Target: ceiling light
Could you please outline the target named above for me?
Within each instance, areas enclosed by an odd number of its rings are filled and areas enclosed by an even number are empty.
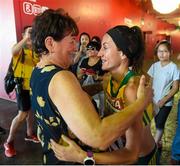
[[[154,9],[158,12],[163,14],[167,14],[172,12],[178,8],[180,1],[180,0],[152,0],[152,4]]]

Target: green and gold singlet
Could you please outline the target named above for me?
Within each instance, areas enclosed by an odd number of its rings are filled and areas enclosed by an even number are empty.
[[[107,87],[105,94],[105,106],[106,114],[109,115],[115,113],[113,112],[118,112],[120,111],[126,106],[125,103],[124,91],[127,84],[130,79],[131,78],[135,76],[135,73],[131,71],[128,71],[128,72],[124,78],[119,85],[119,86],[116,91],[114,91],[112,79],[112,77],[109,79]],[[146,109],[143,114],[143,125],[145,126],[151,123],[151,121],[153,118],[153,111],[152,104],[150,104]],[[110,151],[116,150],[123,147],[123,142],[120,137],[119,139],[112,144],[109,148]]]
[[[116,92],[114,92],[113,87],[112,79],[111,77],[108,83],[105,95],[105,107],[107,111],[108,109],[108,114],[112,114],[112,113],[121,111],[125,106],[125,102],[124,93],[125,87],[126,87],[129,80],[131,78],[135,76],[135,73],[131,71],[128,71],[128,72],[124,78],[119,85],[119,86]],[[145,126],[149,124],[153,118],[153,111],[152,104],[150,104],[146,109],[144,112],[143,117],[143,123]]]

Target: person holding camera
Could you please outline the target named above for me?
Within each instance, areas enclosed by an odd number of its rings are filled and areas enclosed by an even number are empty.
[[[73,61],[73,63],[71,67],[71,70],[77,77],[80,71],[80,65],[84,58],[86,58],[86,47],[90,41],[90,35],[88,33],[84,32],[83,31],[80,35],[79,39],[79,43],[78,50],[75,54]]]
[[[27,131],[25,139],[27,141],[31,141],[35,143],[39,142],[38,138],[33,133],[33,118],[31,109],[30,92],[30,79],[32,71],[34,67],[39,60],[39,59],[36,54],[32,51],[32,42],[30,38],[31,29],[33,29],[29,26],[28,26],[24,28],[23,39],[14,45],[12,49],[13,61],[13,70],[15,66],[17,63],[16,71],[15,69],[14,74],[16,85],[15,89],[16,93],[17,103],[18,109],[18,113],[14,118],[12,121],[10,129],[8,138],[4,144],[5,152],[5,156],[8,157],[12,157],[16,155],[16,151],[14,147],[14,141],[17,131],[23,122],[26,120],[27,124]]]

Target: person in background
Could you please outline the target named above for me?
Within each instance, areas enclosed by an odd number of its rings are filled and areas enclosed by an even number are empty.
[[[177,115],[177,126],[175,135],[173,140],[171,152],[171,160],[170,164],[175,165],[180,165],[180,99],[178,102],[177,110],[178,108]]]
[[[39,141],[33,131],[33,116],[31,108],[30,93],[30,79],[32,71],[34,67],[39,60],[36,53],[32,51],[32,42],[30,38],[31,29],[33,29],[29,26],[28,26],[24,28],[23,38],[18,43],[14,45],[12,49],[13,61],[13,68],[17,62],[18,63],[16,69],[14,73],[14,77],[16,78],[16,84],[17,84],[15,89],[16,91],[17,104],[18,108],[18,113],[14,118],[12,121],[8,137],[5,143],[4,144],[5,152],[5,156],[8,157],[12,157],[16,155],[16,151],[14,147],[14,142],[15,136],[18,130],[24,121],[26,120],[27,126],[27,132],[25,138],[26,141],[31,141],[35,143],[39,143]]]
[[[101,41],[100,37],[96,36],[93,36],[91,40],[92,41],[98,42],[101,46]]]
[[[178,90],[179,82],[179,75],[180,77],[179,71],[176,64],[171,61],[171,57],[172,53],[171,45],[168,40],[163,40],[158,42],[155,47],[155,56],[156,54],[159,60],[159,61],[151,65],[150,69],[148,70],[148,74],[150,75],[152,82],[152,86],[154,91],[154,95],[153,99],[155,111],[156,112],[155,121],[156,128],[155,141],[158,147],[159,151],[159,159],[158,163],[159,165],[162,146],[162,142],[161,140],[163,135],[164,129],[165,124],[172,107],[173,103],[173,98],[175,94]]]
[[[2,135],[6,134],[6,130],[0,126],[0,135]]]
[[[125,108],[136,100],[137,87],[138,83],[139,77],[142,73],[142,65],[144,54],[144,42],[141,29],[137,26],[130,28],[127,26],[116,26],[111,29],[107,31],[102,40],[102,47],[98,55],[102,61],[102,69],[110,72],[110,75],[107,81],[104,79],[105,105],[105,117],[116,112],[121,112],[123,108]],[[95,149],[93,153],[93,157],[96,164],[136,164],[141,165],[156,164],[157,148],[153,137],[151,133],[150,127],[150,123],[153,118],[153,113],[152,104],[150,104],[143,113],[143,117],[141,116],[137,117],[135,123],[130,126],[125,132],[124,137],[121,137],[112,144],[103,152],[99,152]],[[82,163],[86,157],[86,152],[81,149],[72,141],[66,137],[63,137],[65,142],[66,142],[66,146],[60,145],[56,143],[52,140],[51,143],[52,147],[58,159],[63,160],[75,161],[81,163]],[[133,70],[129,70],[129,66],[131,66]]]
[[[80,72],[79,72],[78,76],[77,76],[80,81],[80,82],[83,87],[88,85],[96,85],[102,81],[103,79],[103,75],[106,73],[100,68],[102,67],[102,63],[101,59],[97,55],[101,47],[101,45],[97,42],[92,41],[90,42],[89,42],[86,49],[87,49],[87,57],[83,59],[79,67],[80,68]],[[93,96],[94,101],[95,100],[98,109],[101,113],[104,109],[104,94],[102,90],[101,92],[100,92]]]
[[[177,111],[177,126],[174,138],[172,143],[171,156],[171,160],[170,164],[175,165],[180,165],[180,99],[178,100]],[[180,59],[180,53],[177,57],[178,62]]]
[[[79,71],[79,66],[84,58],[86,58],[86,47],[87,45],[90,41],[90,35],[88,33],[84,32],[83,31],[80,35],[79,39],[79,43],[78,50],[74,55],[73,64],[71,67],[71,71],[76,75],[78,75]]]
[[[72,61],[72,55],[76,50],[76,37],[78,34],[78,28],[75,21],[67,14],[63,14],[57,10],[49,9],[34,18],[32,29],[32,39],[33,47],[40,57],[40,61],[33,71],[30,84],[32,91],[32,106],[36,116],[38,125],[38,138],[40,139],[43,150],[43,163],[46,164],[73,164],[72,163],[60,161],[56,158],[53,151],[50,147],[50,139],[53,139],[58,142],[63,143],[62,134],[68,136],[72,133],[85,144],[96,148],[105,149],[121,135],[123,135],[125,130],[131,125],[133,124],[137,116],[140,116],[144,109],[152,99],[152,89],[149,87],[145,87],[145,77],[142,75],[137,94],[137,99],[130,105],[121,111],[108,116],[102,119],[99,117],[93,105],[89,96],[82,88],[75,75],[70,71],[68,69]]]
[[[99,49],[100,51],[101,45],[100,47],[99,43],[91,41],[87,46],[86,50],[87,57],[83,59],[79,67],[80,69],[78,70],[80,70],[78,75],[77,76],[79,80],[84,80],[82,81],[83,83],[86,79],[88,75],[93,75],[95,80],[95,79],[99,79],[95,77],[101,76],[105,73],[104,72],[101,68],[102,64],[102,62],[100,58],[100,57],[97,56]],[[102,78],[100,79],[99,77],[100,80],[102,80]]]

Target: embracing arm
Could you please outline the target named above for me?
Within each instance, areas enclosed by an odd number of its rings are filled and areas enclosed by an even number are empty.
[[[118,150],[110,152],[105,152],[93,153],[93,158],[95,159],[95,163],[98,164],[130,164],[135,163],[135,162],[138,158],[139,150],[139,146],[141,142],[142,124],[140,120],[137,120],[126,132],[126,146]],[[64,146],[57,143],[52,140],[51,141],[51,148],[52,148],[54,152],[56,157],[60,160],[70,161],[74,162],[83,163],[83,161],[86,157],[87,156],[87,152],[83,151],[75,142],[71,140],[67,137],[63,135],[62,138],[68,145],[69,146]]]
[[[77,80],[73,74],[67,71],[61,71],[54,76],[50,83],[49,88],[49,94],[53,102],[57,107],[62,116],[67,124],[71,130],[80,140],[86,144],[91,146],[97,148],[105,149],[121,135],[122,135],[129,126],[133,123],[135,119],[144,109],[147,104],[148,104],[152,97],[152,92],[149,88],[147,92],[147,90],[144,86],[145,79],[146,78],[142,77],[139,90],[139,96],[137,100],[132,104],[120,112],[114,114],[106,117],[101,120],[98,115],[96,111],[87,94],[82,89],[80,85]]]
[[[114,151],[110,152],[99,153],[95,153],[94,156],[95,160],[97,164],[129,164],[136,163],[134,162],[138,159],[139,151],[140,147],[141,139],[142,124],[140,119],[138,119],[126,132],[125,137],[126,135],[126,143],[124,148]]]
[[[122,148],[118,150],[110,152],[105,152],[93,153],[93,158],[95,159],[95,163],[98,164],[130,164],[135,163],[135,162],[138,158],[141,141],[142,137],[141,138],[143,126],[142,125],[142,116],[140,115],[135,121],[127,130],[125,133],[126,142],[125,147]],[[63,137],[64,141],[68,144],[68,146],[64,146],[58,144],[52,140],[51,141],[52,148],[55,153],[56,157],[60,160],[72,161],[82,163],[86,156],[86,152],[81,149],[77,144],[68,138],[64,136]],[[129,104],[133,102],[136,98],[136,90],[137,90],[136,86],[131,85],[133,86],[128,86],[125,91],[125,95],[127,98],[130,94],[132,96],[131,97],[127,99],[126,103],[128,102]]]

